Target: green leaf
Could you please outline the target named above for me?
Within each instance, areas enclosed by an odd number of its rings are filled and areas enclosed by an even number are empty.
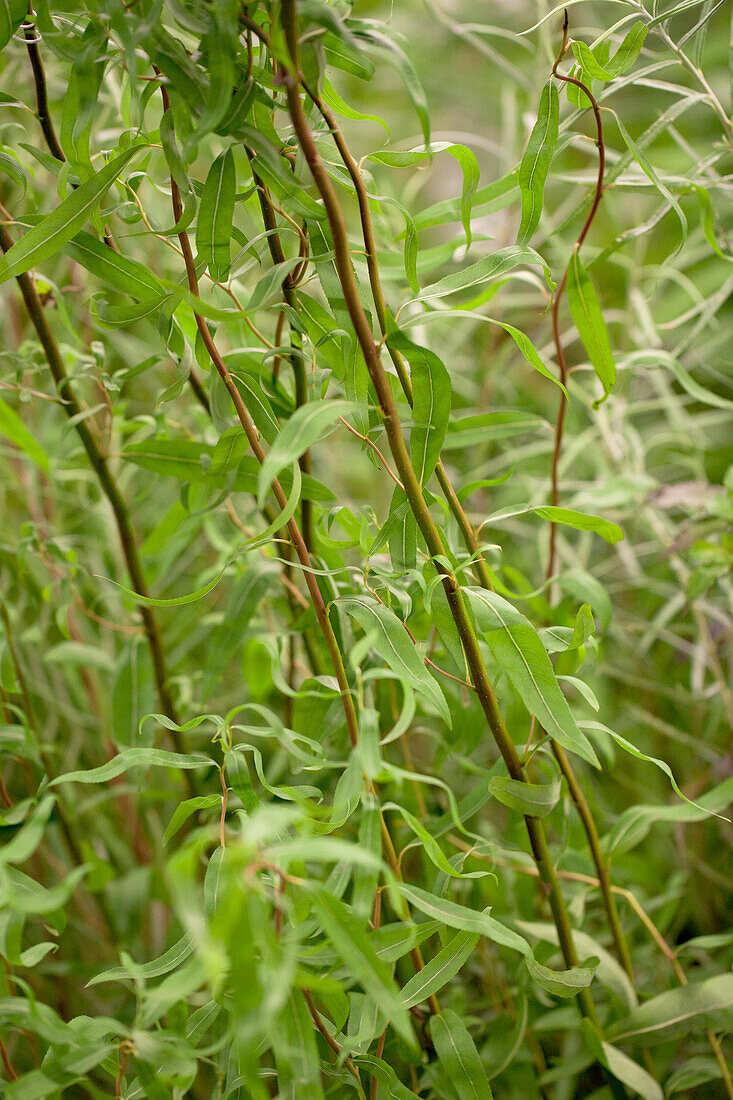
[[[374,645],[389,667],[399,677],[408,681],[415,691],[435,707],[447,725],[451,725],[450,712],[442,692],[426,668],[402,623],[393,612],[369,596],[345,596],[338,599],[336,604],[357,620],[367,635],[374,632]]]
[[[148,268],[142,264],[123,255],[104,245],[90,234],[82,231],[66,243],[63,250],[69,257],[111,286],[141,301],[164,297],[166,293],[165,287]]]
[[[46,795],[37,806],[30,817],[8,843],[0,847],[0,864],[9,863],[22,863],[29,859],[41,842],[47,824],[50,818],[56,800],[53,795]]]
[[[28,430],[18,414],[0,397],[0,433],[6,437],[17,447],[26,454],[48,475],[49,469],[49,460],[48,456],[40,444]]]
[[[199,207],[196,231],[196,242],[199,258],[205,262],[213,279],[217,281],[224,281],[228,276],[231,263],[231,240],[236,191],[236,178],[233,154],[231,148],[218,156],[211,166],[206,179]]]
[[[613,955],[599,944],[595,939],[586,933],[573,929],[573,939],[576,949],[582,957],[595,957],[599,960],[595,977],[617,996],[628,1010],[634,1009],[638,1003],[636,993],[626,972]],[[539,922],[517,921],[517,925],[524,933],[555,945],[560,944],[557,929],[553,922]]]
[[[473,951],[479,939],[479,934],[461,931],[403,986],[401,993],[401,1000],[405,1008],[410,1008],[426,1000],[441,989],[453,978],[457,975]]]
[[[92,177],[73,191],[59,206],[27,232],[0,260],[0,284],[30,269],[61,250],[75,236],[98,206],[104,196],[129,161],[144,146],[136,145],[123,152]]]
[[[65,783],[74,782],[85,784],[103,783],[118,777],[134,767],[167,767],[173,769],[192,769],[212,766],[213,762],[210,758],[201,754],[182,754],[154,748],[139,748],[133,747],[122,750],[111,760],[97,768],[70,772],[57,777],[48,785],[55,786]]]
[[[213,590],[220,581],[227,566],[226,565],[213,580],[191,593],[177,597],[162,599],[142,595],[134,590],[107,577],[99,577],[103,580],[121,590],[137,602],[146,606],[169,607],[185,605],[199,600]]]
[[[432,919],[450,927],[481,935],[492,941],[528,957],[532,956],[531,948],[525,939],[513,930],[490,916],[488,910],[482,911],[474,910],[443,897],[439,897],[415,885],[404,883],[395,883],[390,888],[405,898],[409,903]]]
[[[320,922],[326,935],[353,975],[379,1009],[411,1047],[415,1047],[415,1040],[408,1016],[396,985],[385,963],[378,958],[365,932],[343,903],[323,888],[314,887],[313,903]]]
[[[479,166],[475,154],[465,145],[442,142],[431,142],[427,148],[408,150],[381,150],[368,155],[368,159],[387,165],[397,167],[411,167],[441,152],[447,152],[456,159],[461,168],[463,180],[461,200],[461,220],[466,236],[467,248],[471,243],[471,212],[478,185],[479,175]]]
[[[541,785],[517,781],[505,776],[497,776],[490,777],[488,786],[490,794],[504,805],[527,816],[540,818],[546,816],[557,805],[560,796],[561,784],[560,778],[551,784]]]
[[[538,115],[521,162],[519,172],[519,184],[521,195],[521,219],[517,239],[517,245],[523,245],[531,238],[539,224],[543,206],[544,188],[558,138],[559,116],[559,97],[555,81],[551,79],[545,84],[541,96]]]
[[[355,1057],[355,1061],[358,1066],[366,1068],[385,1088],[391,1100],[415,1100],[416,1094],[401,1083],[396,1076],[395,1072],[386,1062],[372,1055],[361,1054]]]
[[[344,417],[353,411],[354,406],[352,402],[341,399],[312,402],[299,407],[286,422],[272,446],[258,475],[258,505],[263,505],[271,484],[285,466],[289,466],[314,444],[325,438],[335,427],[339,417]]]
[[[543,506],[534,509],[535,514],[552,522],[571,527],[577,530],[590,531],[599,535],[608,543],[615,544],[624,538],[623,529],[617,524],[600,517],[557,506]]]
[[[116,745],[127,746],[139,745],[139,725],[141,718],[155,708],[155,680],[151,657],[147,646],[140,638],[132,638],[122,658],[112,689],[112,731]]]
[[[324,1094],[314,1028],[305,999],[295,990],[290,996],[282,1011],[272,1025],[272,1045],[275,1056],[278,1078],[278,1090],[283,1097],[306,1096],[315,1100],[323,1100]]]
[[[615,1022],[606,1028],[607,1038],[615,1042],[634,1040],[646,1043],[658,1040],[665,1041],[677,1035],[703,1031],[711,1028],[717,1031],[726,1031],[733,1022],[733,974],[725,973],[662,993],[645,1002],[622,1019]]]
[[[730,777],[711,791],[699,797],[696,805],[687,801],[670,805],[637,804],[630,807],[620,814],[605,841],[607,847],[610,851],[621,850],[629,850],[645,838],[654,823],[696,822],[700,821],[726,808],[733,800],[733,777]],[[585,723],[589,728],[593,728],[593,723]]]
[[[322,97],[326,104],[339,115],[355,121],[372,121],[380,125],[386,132],[388,140],[390,136],[390,128],[386,121],[377,115],[364,114],[354,108],[344,101],[329,81],[327,77],[323,81]]]
[[[539,254],[529,247],[510,246],[494,253],[426,287],[411,300],[418,301],[441,298],[460,291],[471,289],[503,277],[509,272],[522,264],[537,265],[541,266],[549,283],[551,282],[548,264]]]
[[[570,309],[572,317],[592,365],[603,386],[605,400],[613,388],[616,378],[616,368],[606,326],[592,281],[575,250],[572,256],[568,270],[567,290]],[[594,402],[595,408],[602,402]]]
[[[600,64],[595,54],[587,44],[581,41],[573,41],[572,48],[576,58],[586,73],[592,78],[606,82],[614,79],[621,75],[634,63],[640,52],[649,29],[647,25],[641,22],[636,22],[626,35],[616,54],[604,65]],[[670,14],[666,13],[665,18]]]
[[[460,1017],[449,1009],[443,1009],[440,1015],[432,1017],[430,1023],[431,1034],[441,1065],[449,1076],[453,1087],[461,1100],[492,1100],[493,1096],[486,1072],[473,1040]]]
[[[727,822],[730,820],[712,810],[706,810],[704,806],[688,798],[679,787],[669,766],[665,761],[650,756],[642,752],[626,739],[609,728],[599,723],[584,722],[587,728],[601,729],[626,751],[637,758],[653,764],[666,774],[676,794],[690,806],[704,814],[709,814]]]
[[[221,805],[221,795],[217,794],[199,796],[185,800],[178,805],[164,833],[162,841],[165,846],[192,814],[199,810]]]
[[[148,981],[152,979],[166,975],[179,967],[194,952],[196,945],[194,938],[187,933],[160,956],[156,959],[146,963],[134,963],[131,959],[129,965],[117,966],[96,975],[86,983],[88,987],[108,981],[112,981],[130,979],[136,976]]]
[[[388,345],[403,354],[410,365],[413,390],[413,419],[415,423],[410,432],[410,451],[412,462],[421,485],[426,483],[435,469],[447,431],[450,415],[452,391],[449,375],[443,363],[433,352],[414,344],[400,333],[395,333],[388,338]]]
[[[553,970],[539,963],[533,958],[526,958],[526,964],[531,977],[546,991],[555,996],[565,999],[577,995],[580,991],[589,987],[593,979],[596,967],[582,966],[560,971]],[[592,961],[597,965],[597,958]]]
[[[538,634],[530,622],[507,601],[500,596],[482,589],[466,588],[466,593],[480,628],[496,660],[508,676],[516,692],[531,714],[535,716],[549,735],[569,751],[577,754],[590,763],[598,766],[597,757],[589,741],[578,727],[558,683],[546,650]]]
[[[602,1053],[602,1061],[616,1078],[633,1090],[645,1100],[664,1100],[664,1093],[655,1079],[644,1069],[624,1053],[608,1042],[603,1041],[601,1045]]]
[[[657,190],[667,201],[674,211],[680,223],[683,243],[687,236],[687,220],[677,199],[669,188],[659,177],[652,163],[641,146],[637,144],[626,129],[619,115],[614,112],[617,124],[622,137],[627,147],[645,174]]]
[[[4,0],[0,5],[0,50],[4,49],[24,20],[28,11],[28,5],[22,0]]]

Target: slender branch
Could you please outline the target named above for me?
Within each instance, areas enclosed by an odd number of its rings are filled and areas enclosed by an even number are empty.
[[[25,24],[24,28],[27,50],[32,68],[35,86],[38,118],[47,144],[53,157],[63,163],[66,159],[57,137],[49,107],[45,72],[40,53],[38,40],[35,25]]]
[[[551,75],[558,80],[576,87],[586,95],[592,106],[597,131],[598,173],[592,205],[573,248],[573,255],[577,255],[588,233],[598,210],[603,193],[603,182],[605,170],[605,149],[602,120],[599,104],[585,84],[575,78],[561,74],[557,70],[567,48],[568,38],[568,15],[566,10],[564,19],[562,44],[554,63]],[[555,291],[552,306],[552,326],[561,383],[565,386],[567,379],[567,366],[560,328],[559,313],[562,298],[566,288],[570,265],[570,260]],[[559,486],[558,477],[567,405],[567,398],[563,389],[560,395],[555,434],[551,471],[551,505],[557,506],[559,498]],[[555,569],[557,524],[551,522],[550,527],[547,578],[552,578]]]
[[[409,457],[393,395],[361,301],[351,262],[351,255],[344,215],[309,129],[299,92],[298,35],[294,0],[283,0],[282,9],[283,28],[292,62],[292,70],[283,72],[279,78],[286,88],[288,107],[298,141],[325,208],[333,241],[336,266],[346,305],[381,408],[390,449],[412,510],[443,583],[451,612],[464,646],[472,679],[490,728],[511,778],[525,782],[522,764],[506,727],[487,674],[476,635],[459,586],[454,576],[438,559],[444,558],[444,546]],[[578,960],[572,937],[571,926],[542,824],[538,819],[525,817],[532,853],[546,888],[566,966],[576,966]],[[582,1012],[592,1020],[598,1020],[592,999],[586,989],[579,997]]]
[[[286,259],[281,241],[274,207],[268,191],[264,183],[257,173],[255,156],[251,150],[244,147],[249,160],[265,227],[267,231],[267,242],[273,264],[283,264]],[[290,356],[290,361],[295,384],[295,397],[296,407],[300,407],[308,402],[308,381],[305,366],[296,348]],[[303,538],[309,550],[313,548],[313,521],[312,502],[304,498],[301,502],[301,514]],[[283,296],[285,303],[297,312],[300,308],[295,287],[297,283],[297,272],[292,272],[283,278],[282,287]],[[299,459],[299,464],[303,473],[309,473],[311,468],[310,455],[307,450]],[[277,337],[275,345],[280,345]],[[291,342],[293,336],[291,327]]]
[[[302,80],[303,86],[326,122],[330,132],[355,189],[366,256],[370,286],[380,331],[383,339],[387,336],[387,313],[380,277],[376,243],[371,216],[368,194],[359,165],[351,153],[334,115],[320,97]],[[468,549],[475,559],[476,572],[482,586],[491,591],[494,587],[486,562],[472,526],[440,458],[436,467],[436,477]],[[387,344],[387,350],[395,369],[407,401],[412,407],[413,399],[411,378],[404,359],[401,353]]]
[[[314,571],[310,554],[295,518],[291,516],[286,525],[291,543],[302,566],[306,584],[327,646],[342,699],[349,738],[353,747],[358,744],[359,736],[358,720],[354,700],[337,640]],[[204,318],[194,312],[197,327],[211,360],[228,392],[251,449],[261,467],[266,457],[257,430],[252,421],[235,382],[222,358]],[[189,288],[198,297],[198,282],[193,255],[187,233],[184,229],[178,235],[185,266]],[[382,816],[381,827],[385,856],[394,874],[401,879],[399,865],[388,828]],[[178,224],[183,212],[180,194],[176,181],[171,178],[171,195],[174,219]],[[281,509],[285,509],[288,499],[276,477],[270,487]],[[416,970],[422,969],[424,965],[419,947],[414,947],[410,953]],[[434,994],[429,1001],[434,1012],[440,1011]],[[374,792],[372,781],[367,782],[368,791]]]
[[[102,490],[112,508],[124,557],[132,587],[138,595],[148,599],[149,594],[128,509],[117,483],[84,417],[52,331],[33,281],[26,272],[16,277],[29,316],[38,336],[64,410],[79,437]],[[151,606],[142,603],[138,605],[152,660],[154,675],[161,711],[176,725],[180,724],[168,683],[168,670],[157,618]],[[0,224],[0,247],[4,253],[12,247],[13,241],[4,225]],[[171,730],[171,736],[177,752],[183,752],[185,747],[179,730]],[[189,771],[184,771],[184,777],[189,789],[193,791],[193,782]]]

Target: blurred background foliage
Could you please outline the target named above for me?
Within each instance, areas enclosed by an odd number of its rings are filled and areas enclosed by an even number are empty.
[[[573,626],[579,604],[591,603],[600,636],[558,659],[557,672],[583,678],[566,684],[605,765],[587,791],[618,888],[628,889],[672,949],[704,936],[683,955],[690,976],[727,972],[733,962],[731,826],[677,800],[661,770],[624,752],[592,722],[600,720],[647,756],[666,761],[688,798],[731,789],[733,710],[733,478],[731,306],[733,243],[730,3],[666,3],[582,2],[569,5],[571,36],[591,45],[624,17],[659,18],[632,69],[617,81],[593,84],[604,111],[608,187],[584,250],[615,350],[618,380],[611,398],[594,410],[598,386],[564,309],[571,401],[560,468],[562,505],[620,523],[626,538],[612,546],[591,534],[559,529],[558,581],[546,590],[547,526],[526,508],[547,504],[558,390],[528,366],[507,334],[477,314],[513,325],[529,335],[546,364],[554,360],[547,284],[534,270],[484,288],[464,316],[412,323],[410,338],[436,351],[449,369],[454,411],[444,455],[457,485],[492,480],[471,494],[466,507],[488,546],[489,563],[535,623]],[[203,600],[159,610],[180,714],[222,714],[244,702],[264,707],[300,735],[318,730],[337,764],[345,730],[337,705],[282,692],[287,675],[302,689],[309,655],[294,642],[315,620],[280,585],[272,548],[231,562],[243,538],[261,525],[250,496],[236,490],[226,503],[209,485],[161,476],[159,464],[129,458],[149,440],[216,441],[234,422],[219,385],[210,378],[213,427],[184,386],[191,362],[206,370],[192,323],[182,324],[184,353],[156,324],[111,330],[99,323],[96,285],[77,263],[59,255],[44,265],[37,281],[95,433],[108,452],[130,506],[151,588],[162,599],[189,592],[228,572]],[[157,710],[152,669],[134,620],[134,602],[100,577],[126,581],[109,517],[73,432],[56,407],[42,356],[12,283],[7,283],[1,392],[53,458],[53,478],[42,475],[5,439],[0,446],[2,593],[26,677],[34,721],[57,774],[96,766],[121,746],[161,743],[161,726],[140,717]],[[420,79],[409,96],[410,69],[379,62],[372,80],[333,69],[328,78],[352,110],[383,121],[342,118],[344,133],[357,160],[385,148],[419,148],[423,138],[416,106],[431,116],[432,139],[470,147],[481,166],[469,246],[460,219],[461,166],[445,152],[405,169],[365,160],[387,302],[394,313],[411,297],[403,265],[404,205],[419,226],[418,278],[422,287],[516,241],[520,193],[509,177],[522,157],[561,36],[562,13],[541,2],[357,2],[352,16],[387,24]],[[89,890],[113,911],[120,948],[140,961],[161,954],[181,930],[194,874],[182,859],[170,869],[161,841],[178,796],[156,768],[148,784],[85,788],[74,806]],[[84,988],[86,980],[117,957],[102,941],[89,899],[74,893],[58,850],[35,857],[34,878],[65,891],[70,919],[52,910],[61,947],[6,983],[6,1000],[22,989],[68,1019],[83,1014],[157,1021],[142,982]],[[392,487],[357,441],[341,430],[312,452],[313,474],[334,493],[319,516],[320,554],[334,586],[363,576],[364,547],[386,517]],[[597,163],[592,116],[563,97],[559,146],[546,184],[543,220],[531,243],[560,278],[592,196]],[[32,116],[7,105],[34,100],[27,58],[19,41],[2,53],[0,128],[5,149],[24,150],[22,178],[4,177],[3,201],[31,215],[57,205],[57,179]],[[420,712],[411,730],[408,769],[439,777],[462,799],[497,766],[476,702],[455,690],[453,731]],[[476,1029],[485,1063],[499,1067],[522,1017],[525,994],[483,941],[451,1003]],[[470,827],[486,840],[498,878],[461,883],[462,904],[510,916],[535,910],[535,882],[522,868],[522,823],[493,801],[478,808]],[[537,1065],[582,1065],[557,1083],[557,1098],[589,1095],[603,1083],[584,1076],[579,1044],[547,996],[533,1010],[535,1030],[493,1082],[496,1097],[538,1096]],[[6,706],[3,779],[11,801],[23,800],[42,758],[31,742],[7,629],[1,669]],[[604,926],[579,825],[566,798],[553,817],[558,866],[568,874],[572,919],[603,941]],[[87,9],[69,3],[46,12],[64,32],[47,40],[49,96],[64,141],[80,114],[68,88],[70,26],[82,30]],[[102,149],[116,143],[123,119],[138,113],[152,130],[159,124],[159,102],[135,100],[120,72],[110,66],[93,109],[94,139]],[[704,1034],[693,1034],[680,1055],[669,1041],[661,1058],[670,1091],[683,1096],[724,1096]],[[159,275],[180,278],[180,258],[141,223],[133,198],[119,193],[114,222],[124,249]],[[619,901],[642,993],[675,987],[674,968],[625,896]],[[236,274],[248,292],[268,265],[264,244],[243,251],[260,229],[256,200],[247,195],[236,209],[243,257]],[[269,784],[316,783],[332,795],[332,774],[300,775],[297,755],[271,732],[264,764]],[[446,793],[434,785],[414,789],[393,772],[382,789],[448,829]],[[171,229],[165,171],[128,177],[155,229]],[[277,312],[263,310],[258,335],[239,322],[219,331],[223,347],[261,354],[276,335]],[[398,825],[406,875],[419,881],[428,861],[409,830]],[[529,734],[528,715],[504,678],[496,686],[512,729]],[[53,1040],[41,1035],[10,1043],[18,1068],[27,1069]],[[416,586],[405,599],[414,633],[428,640],[433,626]],[[187,164],[199,192],[220,140],[210,136]],[[218,775],[207,772],[207,833],[219,826]],[[63,1095],[107,1095],[114,1052],[105,1063],[107,1091],[92,1076]],[[167,1070],[168,1095],[184,1095],[189,1065]],[[263,928],[273,909],[250,898],[249,930]],[[424,1095],[451,1096],[439,1074],[427,1074]],[[189,733],[195,747],[210,747],[210,722]],[[355,204],[344,190],[351,237],[359,238]],[[231,946],[239,932],[217,927],[212,941]],[[391,704],[386,680],[374,695],[384,713]],[[174,1056],[140,1053],[138,1069]],[[326,348],[314,390],[332,369]],[[13,834],[21,817],[8,808],[4,826]],[[408,1059],[397,1039],[384,1058]],[[456,670],[438,639],[433,656]],[[330,1086],[337,1097],[351,1084],[343,1075]],[[181,1032],[174,998],[167,1027]],[[255,801],[272,802],[255,777]],[[188,5],[171,4],[169,26]],[[612,111],[636,144],[630,151]],[[182,980],[180,1002],[196,998]]]

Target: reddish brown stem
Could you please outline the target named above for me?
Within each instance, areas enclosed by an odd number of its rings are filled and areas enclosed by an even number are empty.
[[[605,150],[602,121],[599,104],[585,84],[573,77],[560,74],[557,70],[567,47],[568,29],[568,19],[566,11],[561,47],[552,69],[552,76],[565,83],[574,85],[586,95],[591,104],[595,118],[599,156],[597,180],[592,205],[573,248],[573,255],[577,254],[585,239],[596,215],[602,198],[605,167]],[[554,296],[552,306],[552,326],[561,383],[565,387],[567,380],[567,365],[561,336],[559,316],[560,304],[566,288],[570,264],[569,260]],[[561,392],[556,424],[551,471],[551,505],[557,506],[559,498],[559,464],[561,456],[564,427],[567,407],[566,393]],[[550,527],[547,578],[551,578],[555,572],[557,524],[551,523]]]

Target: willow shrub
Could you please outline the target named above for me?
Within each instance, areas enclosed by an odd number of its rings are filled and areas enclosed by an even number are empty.
[[[9,0],[1,12],[4,332],[2,398],[2,838],[0,1050],[6,1100],[64,1097],[423,1098],[733,1096],[723,1039],[733,1019],[732,935],[726,925],[729,770],[731,493],[725,302],[730,291],[730,121],[724,104],[726,5],[714,2],[581,4],[537,14],[529,3],[487,27],[436,6],[352,15],[346,0],[37,3]],[[442,88],[455,125],[479,130],[476,144],[432,138],[430,113]]]

